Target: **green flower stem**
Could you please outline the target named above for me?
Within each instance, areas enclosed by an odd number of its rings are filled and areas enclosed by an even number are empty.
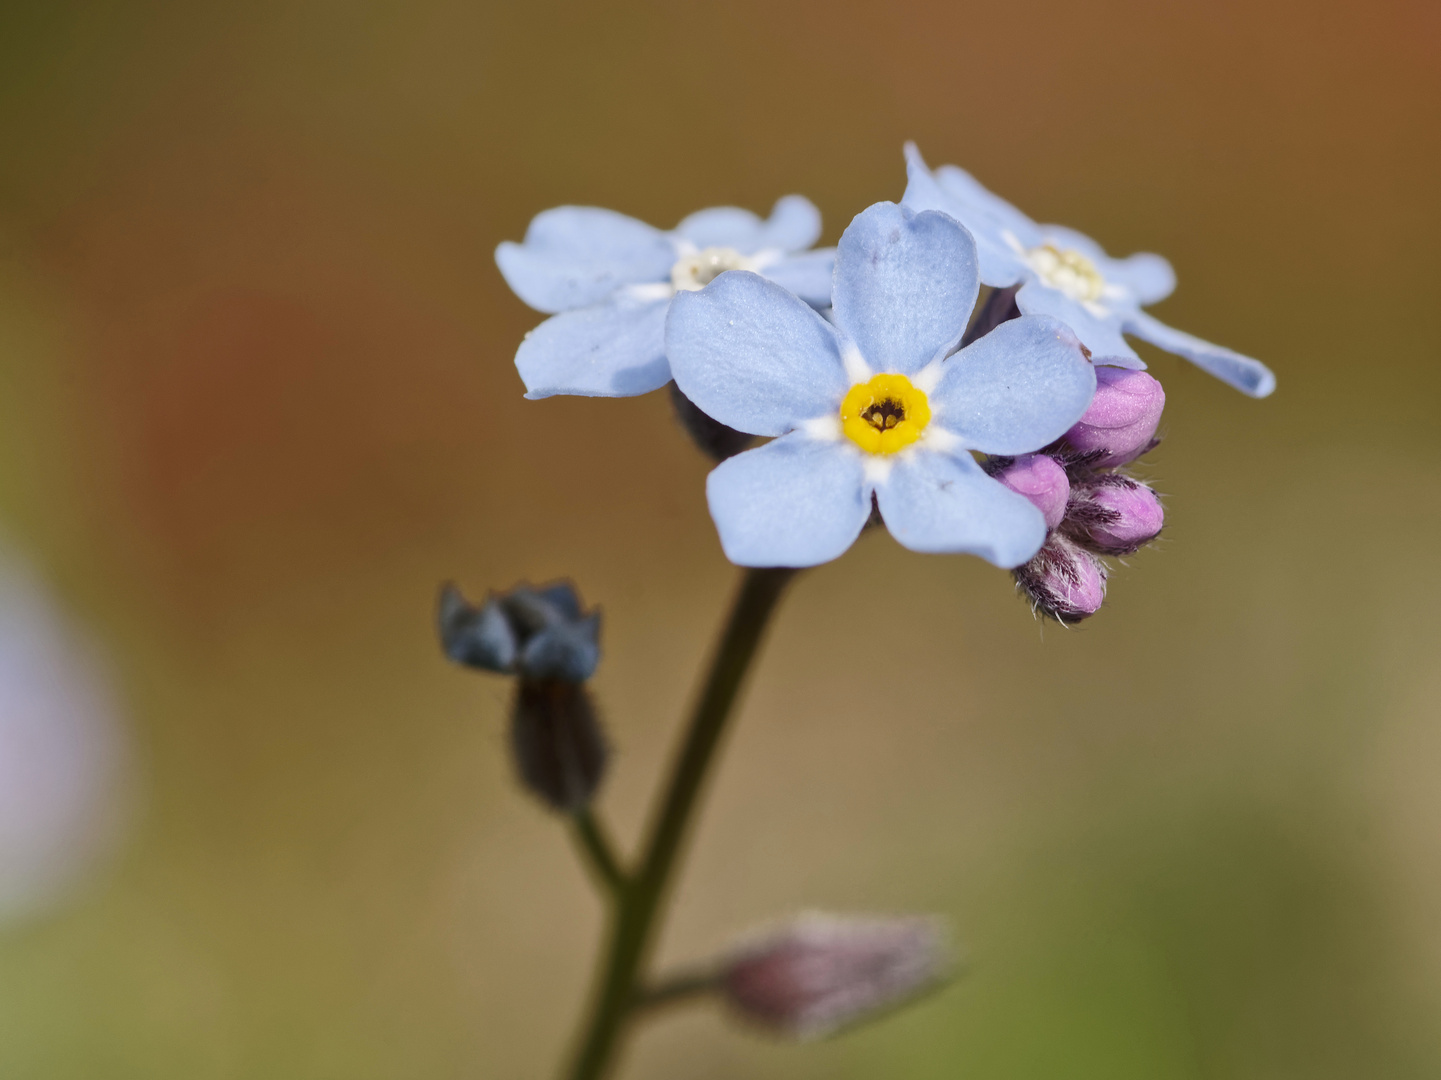
[[[607,834],[593,814],[590,808],[586,807],[573,813],[573,823],[578,842],[593,872],[612,896],[619,896],[626,889],[626,876],[615,854]]]
[[[662,977],[651,985],[640,988],[634,996],[632,1004],[633,1016],[684,1003],[712,993],[718,989],[722,972],[717,966],[676,972]]]
[[[600,1080],[610,1068],[627,1024],[641,996],[637,990],[677,858],[712,759],[739,691],[771,615],[795,571],[786,568],[748,569],[744,576],[664,796],[655,815],[642,862],[617,895],[606,954],[592,1011],[576,1056],[566,1076],[573,1080]]]

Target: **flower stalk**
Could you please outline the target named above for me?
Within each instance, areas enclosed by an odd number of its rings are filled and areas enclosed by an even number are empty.
[[[633,876],[618,879],[609,935],[592,1010],[571,1066],[564,1075],[571,1080],[599,1080],[608,1073],[632,1015],[643,998],[640,990],[646,959],[653,944],[678,857],[728,719],[771,616],[795,570],[784,568],[754,568],[746,570],[664,794],[653,818],[643,856]]]
[[[591,809],[587,806],[575,812],[572,816],[577,841],[588,865],[599,882],[611,897],[618,897],[624,892],[627,882],[626,876],[607,833],[596,819]]]

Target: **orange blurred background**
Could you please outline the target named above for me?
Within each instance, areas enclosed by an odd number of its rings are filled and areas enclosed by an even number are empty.
[[[705,1009],[663,1020],[635,1041],[625,1076],[641,1078],[1427,1078],[1441,1075],[1441,667],[1431,614],[1441,602],[1441,359],[1433,319],[1441,283],[1441,13],[1425,0],[952,4],[190,2],[16,3],[0,19],[0,519],[14,547],[106,653],[130,723],[136,812],[120,852],[51,910],[0,929],[0,1076],[29,1078],[528,1077],[552,1073],[585,998],[602,916],[559,826],[513,786],[504,746],[505,683],[446,665],[430,628],[436,584],[454,576],[470,591],[570,575],[607,616],[598,688],[617,755],[601,808],[633,842],[732,582],[703,503],[704,462],[675,427],[666,398],[525,401],[510,359],[536,315],[507,291],[491,255],[538,211],[564,202],[609,206],[667,228],[693,209],[806,194],[823,209],[829,243],[865,205],[903,192],[902,141],[914,137],[933,164],[956,162],[1037,218],[1082,228],[1115,252],[1163,251],[1182,283],[1159,317],[1271,363],[1280,390],[1254,403],[1169,356],[1145,352],[1167,390],[1166,440],[1148,467],[1169,500],[1166,537],[1114,574],[1107,608],[1075,632],[1035,622],[1003,574],[974,559],[913,556],[879,534],[799,582],[781,614],[712,788],[663,942],[664,958],[696,958],[751,925],[800,908],[944,912],[969,960],[966,978],[912,1010],[840,1039],[801,1049],[754,1039]]]

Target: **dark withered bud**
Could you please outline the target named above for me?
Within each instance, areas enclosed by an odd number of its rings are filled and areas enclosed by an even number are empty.
[[[1052,533],[1033,560],[1012,571],[1018,586],[1030,599],[1033,609],[1064,624],[1079,622],[1098,611],[1105,598],[1107,568],[1103,562],[1058,531]]]
[[[588,806],[604,775],[608,758],[608,747],[590,695],[583,683],[557,679],[522,679],[518,681],[513,708],[511,734],[513,752],[519,776],[524,786],[554,810],[572,814]]]
[[[1164,524],[1164,510],[1155,492],[1147,486],[1127,476],[1112,473],[1098,475],[1072,489],[1063,526],[1066,533],[1080,544],[1102,554],[1117,555],[1131,554],[1158,536]]]
[[[554,679],[578,683],[590,678],[599,662],[600,612],[585,612],[573,587],[563,582],[538,588],[522,585],[504,594],[491,594],[481,606],[470,605],[453,585],[445,584],[440,594],[438,616],[440,637],[446,655],[456,663],[502,674],[516,674],[529,679]]]
[[[748,449],[754,441],[754,436],[729,427],[706,414],[680,391],[676,383],[670,382],[669,391],[677,419],[699,449],[717,462],[723,461]]]
[[[800,916],[779,929],[733,951],[722,967],[719,986],[725,1000],[739,1016],[783,1036],[799,1039],[816,1039],[893,1009],[946,980],[953,967],[942,925],[937,919],[922,917],[850,917],[813,913]]]

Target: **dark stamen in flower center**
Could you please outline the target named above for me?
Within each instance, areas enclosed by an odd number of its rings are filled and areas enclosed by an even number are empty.
[[[892,428],[907,418],[903,402],[890,398],[885,398],[870,405],[861,412],[860,417],[880,432]]]

